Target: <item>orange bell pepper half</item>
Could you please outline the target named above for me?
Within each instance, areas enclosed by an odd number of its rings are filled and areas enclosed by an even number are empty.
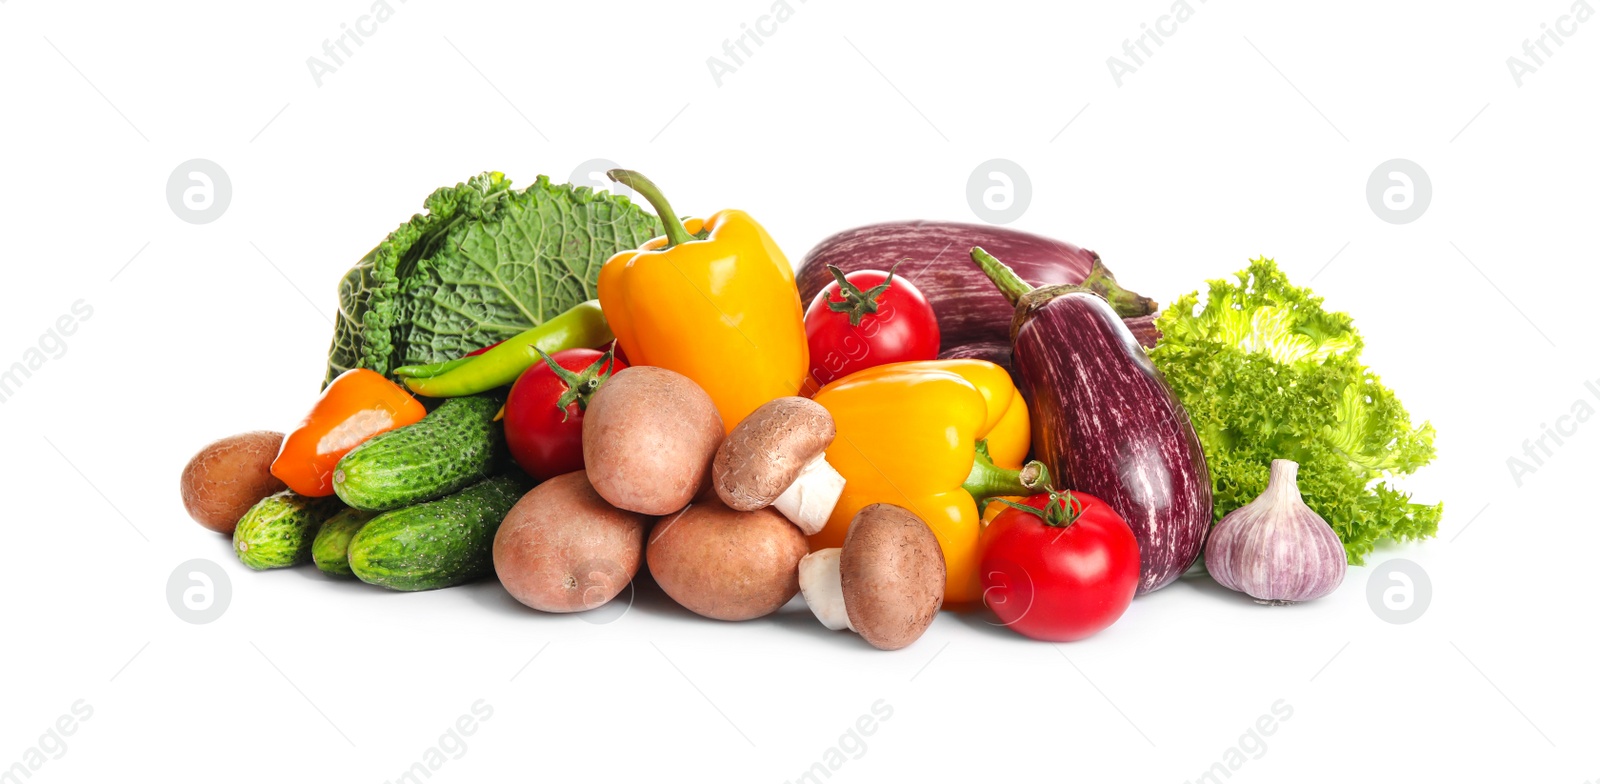
[[[334,495],[332,476],[339,460],[358,445],[381,433],[418,422],[426,416],[426,408],[404,389],[377,372],[367,369],[352,369],[338,376],[324,391],[308,416],[285,438],[270,472],[295,492],[311,498]]]

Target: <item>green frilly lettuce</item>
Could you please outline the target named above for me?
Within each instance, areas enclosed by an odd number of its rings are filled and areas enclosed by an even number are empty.
[[[1288,459],[1299,463],[1298,482],[1305,502],[1331,524],[1345,546],[1350,562],[1357,564],[1382,540],[1400,541],[1435,536],[1443,504],[1417,504],[1387,481],[1420,468],[1434,458],[1434,429],[1426,423],[1416,428],[1395,395],[1359,361],[1363,342],[1347,314],[1324,311],[1321,300],[1308,289],[1293,286],[1272,260],[1261,258],[1230,280],[1213,280],[1203,301],[1196,292],[1174,301],[1155,321],[1162,335],[1150,356],[1190,415],[1202,444],[1212,478],[1216,518],[1257,498],[1265,489],[1271,459]]]
[[[637,247],[659,232],[659,221],[624,198],[539,178],[525,190],[514,190],[505,175],[492,171],[435,191],[425,201],[425,211],[400,226],[347,273],[340,286],[339,311],[324,384],[349,368],[361,367],[388,374],[396,367],[449,360],[517,334],[595,296],[599,267],[616,252]]]

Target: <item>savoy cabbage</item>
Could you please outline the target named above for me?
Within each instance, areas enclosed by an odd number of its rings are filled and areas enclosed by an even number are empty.
[[[401,225],[345,275],[339,291],[339,310],[324,384],[349,368],[367,368],[388,375],[396,367],[445,361],[512,336],[596,295],[596,280],[601,264],[618,251],[636,248],[659,232],[659,221],[626,198],[567,184],[553,184],[543,175],[527,189],[514,190],[504,174],[489,171],[456,186],[437,189],[425,202],[425,211]]]

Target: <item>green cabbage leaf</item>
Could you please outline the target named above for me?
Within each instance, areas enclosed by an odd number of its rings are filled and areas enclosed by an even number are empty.
[[[425,213],[410,218],[356,264],[341,281],[338,313],[324,384],[350,368],[367,368],[388,375],[397,367],[449,360],[515,335],[595,296],[599,267],[616,252],[636,248],[659,232],[659,220],[622,197],[566,184],[553,184],[544,175],[526,189],[515,191],[503,173],[488,172],[451,187],[440,188],[425,200]]]

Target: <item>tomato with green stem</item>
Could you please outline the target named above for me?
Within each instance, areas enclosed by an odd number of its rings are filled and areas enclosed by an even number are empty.
[[[582,441],[583,416],[590,398],[611,375],[627,366],[609,350],[605,353],[585,348],[569,349],[550,354],[536,348],[543,360],[523,373],[514,384],[505,404],[504,426],[507,445],[518,465],[533,478],[540,481],[584,468]]]
[[[810,358],[810,382],[817,388],[863,369],[889,363],[935,359],[939,353],[940,335],[936,316],[923,294],[908,279],[894,276],[898,263],[888,271],[860,270],[846,274],[836,266],[827,266],[835,280],[819,291],[807,308],[804,319]]]
[[[1125,521],[1102,500],[1081,492],[1051,492],[1032,495],[1020,503],[999,499],[1009,507],[990,521],[980,538],[980,578],[983,602],[1006,626],[1030,638],[1055,642],[1084,639],[1106,628],[1123,615],[1134,597],[1140,574],[1139,543]]]

